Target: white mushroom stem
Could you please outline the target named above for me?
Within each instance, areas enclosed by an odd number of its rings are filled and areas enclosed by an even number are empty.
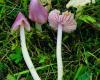
[[[30,57],[26,46],[25,35],[24,30],[24,26],[20,26],[20,37],[21,43],[22,53],[27,66],[29,69],[34,80],[41,80],[37,73],[35,68],[32,62]]]
[[[42,32],[42,29],[40,24],[36,23],[35,24],[36,29],[40,32]]]
[[[58,74],[58,80],[62,80],[63,76],[63,69],[62,56],[61,49],[62,37],[62,26],[60,25],[58,25],[57,40],[56,53],[57,58],[57,62]]]

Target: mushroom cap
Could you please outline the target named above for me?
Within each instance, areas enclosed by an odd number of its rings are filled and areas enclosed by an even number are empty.
[[[25,17],[21,12],[19,12],[12,26],[12,30],[15,31],[21,26],[26,27],[24,28],[28,31],[30,31],[30,25],[28,21]]]
[[[38,0],[31,0],[29,7],[29,16],[30,20],[31,20],[38,23],[38,24],[42,24],[41,25],[47,22],[48,16],[48,12],[45,8],[44,6],[43,8],[43,4],[42,6]]]
[[[67,11],[62,13],[62,15],[60,15],[60,11],[55,9],[56,10],[51,11],[49,14],[48,18],[49,24],[51,27],[52,28],[55,30],[59,29],[58,28],[58,25],[62,25],[63,28],[62,29],[63,31],[69,33],[75,30],[77,25],[76,20],[75,22],[74,15],[73,14]]]

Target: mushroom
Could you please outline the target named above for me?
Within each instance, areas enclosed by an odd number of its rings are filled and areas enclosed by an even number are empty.
[[[41,3],[37,0],[31,0],[31,1],[29,5],[29,19],[35,22],[36,22],[36,28],[40,30],[41,32],[42,28],[41,30],[41,25],[47,22],[48,16],[48,12],[45,7],[44,8],[42,4],[41,6]]]
[[[37,73],[35,68],[32,62],[27,49],[26,44],[25,37],[24,28],[24,26],[26,30],[29,31],[30,31],[30,25],[26,18],[25,17],[20,11],[15,20],[15,21],[12,26],[12,31],[16,31],[19,27],[20,29],[20,35],[21,47],[23,56],[27,66],[29,69],[33,78],[35,79],[33,80],[41,80]]]
[[[62,15],[60,15],[60,11],[56,9],[54,10],[52,10],[49,14],[48,19],[49,25],[50,25],[52,29],[57,30],[57,42],[56,51],[57,61],[58,75],[58,80],[62,80],[63,76],[63,70],[62,55],[61,50],[62,36],[62,31],[69,33],[75,30],[77,25],[75,20],[74,19],[74,15],[71,13],[67,11],[62,13]]]

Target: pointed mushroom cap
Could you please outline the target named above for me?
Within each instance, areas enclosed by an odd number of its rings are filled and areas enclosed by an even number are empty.
[[[41,25],[47,22],[48,15],[48,11],[45,9],[46,8],[42,6],[44,5],[40,5],[42,4],[37,0],[31,0],[29,7],[29,16],[30,20],[31,20],[38,23],[38,24],[42,24]]]
[[[60,15],[60,11],[55,9],[56,10],[51,11],[48,17],[49,24],[51,27],[52,28],[55,30],[57,30],[58,26],[58,25],[62,25],[63,28],[62,29],[63,31],[69,33],[75,30],[77,25],[76,20],[75,22],[74,15],[73,14],[67,11],[63,13],[61,14],[63,15]]]
[[[12,30],[15,31],[21,26],[24,26],[27,31],[30,31],[30,25],[28,21],[25,17],[21,12],[19,12],[12,26]]]

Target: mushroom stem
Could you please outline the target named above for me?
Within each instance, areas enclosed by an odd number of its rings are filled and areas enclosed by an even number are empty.
[[[35,23],[36,30],[39,30],[37,31],[42,32],[41,24]]]
[[[58,80],[62,80],[63,74],[63,68],[62,57],[61,48],[62,36],[62,25],[58,25],[57,40],[56,53],[57,58],[57,62],[58,74]]]
[[[27,49],[26,44],[24,30],[24,26],[20,26],[20,33],[21,47],[23,56],[27,66],[29,69],[34,80],[41,80],[37,73],[35,68],[32,62]]]

